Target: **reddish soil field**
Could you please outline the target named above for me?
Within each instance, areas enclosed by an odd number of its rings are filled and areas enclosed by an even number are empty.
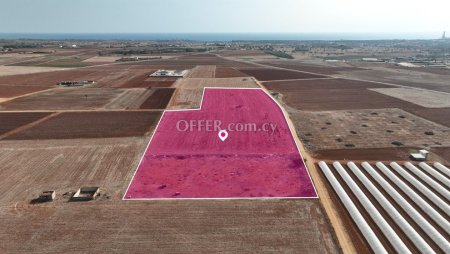
[[[431,148],[431,150],[432,152],[438,155],[447,161],[446,165],[449,166],[450,166],[450,147],[435,147]]]
[[[399,108],[423,118],[445,126],[450,127],[450,108],[427,108],[405,101],[369,90],[366,88],[387,88],[392,87],[387,85],[369,82],[341,79],[324,79],[322,80],[306,80],[267,82],[263,85],[270,90],[283,94],[283,101],[289,106],[301,110],[323,111],[330,110],[374,109],[389,108]]]
[[[320,89],[355,89],[378,88],[391,88],[392,86],[377,83],[360,81],[351,80],[343,79],[319,79],[317,80],[309,80],[287,81],[265,82],[264,85],[269,89],[273,90],[282,89],[286,91],[305,90]]]
[[[146,135],[158,120],[160,116],[160,112],[114,112],[74,112],[62,113],[47,120],[31,128],[7,137],[7,139],[16,140],[23,140],[27,139],[31,140],[42,139],[60,139],[83,138],[100,138],[115,137],[138,136]]]
[[[167,106],[175,90],[175,88],[155,88],[154,91],[149,98],[146,99],[144,103],[139,107],[142,109],[165,109]]]
[[[429,73],[441,75],[450,75],[450,69],[446,68],[414,68],[414,71],[426,73]],[[405,67],[393,66],[391,68],[399,69],[404,70],[410,71],[410,68]]]
[[[147,87],[151,88],[162,87],[170,87],[180,78],[176,77],[150,77],[146,79],[144,84],[148,86]]]
[[[267,83],[265,85],[268,89],[282,93],[284,102],[291,107],[302,110],[311,110],[315,111],[334,110],[369,109],[386,108],[403,108],[406,106],[413,106],[413,104],[368,90],[367,88],[380,87],[389,87],[389,86],[373,83],[336,79],[331,79],[327,80],[310,80],[285,82]]]
[[[151,67],[137,66],[126,64],[114,64],[105,66],[79,69],[66,70],[47,72],[29,74],[5,76],[0,77],[0,84],[28,85],[47,86],[55,87],[58,82],[65,81],[92,80],[97,82],[96,87],[117,87],[126,86],[133,87],[140,84],[140,81],[143,81],[147,75],[151,74]]]
[[[218,67],[217,69],[216,67],[215,78],[221,78],[238,77],[243,77],[250,76],[233,68],[225,67]]]
[[[364,160],[371,161],[401,161],[409,159],[409,153],[420,149],[416,147],[414,148],[402,147],[400,148],[388,148],[354,149],[340,149],[324,150],[314,151],[312,156],[318,160],[349,160],[360,161]]]
[[[150,77],[148,76],[156,70],[148,70],[148,72],[137,75],[131,79],[121,85],[120,87],[127,88],[135,88],[148,87],[148,84],[144,81]]]
[[[55,71],[29,74],[17,75],[6,76],[0,77],[0,84],[28,85],[47,86],[55,86],[58,82],[63,81],[70,80],[68,81],[75,80],[81,80],[85,78],[83,77],[88,77],[91,72],[85,69],[81,69],[79,70]]]
[[[429,120],[443,125],[449,127],[450,127],[450,108],[426,108],[414,105],[412,106],[404,109],[407,111],[411,113]]]
[[[321,78],[325,76],[323,76],[292,71],[275,69],[261,68],[253,68],[251,69],[240,69],[238,70],[250,76],[252,76],[261,81],[279,80],[294,79],[300,79]]]
[[[48,115],[50,115],[50,113],[0,113],[0,136],[21,126],[31,123],[40,119]]]
[[[134,72],[129,74],[135,77],[120,83],[118,86],[122,88],[138,88],[161,87],[169,87],[179,78],[177,77],[150,77],[149,75],[156,71],[156,69],[154,70],[147,70],[142,73],[142,71],[140,70],[134,70]],[[141,73],[139,74],[134,75],[136,74],[135,73]]]
[[[49,87],[41,86],[28,86],[8,85],[0,85],[0,98],[10,98],[19,96],[48,89],[49,89]]]
[[[96,109],[104,107],[109,104],[114,102],[118,98],[122,96],[128,90],[111,88],[56,88],[56,89],[45,91],[35,94],[13,99],[0,104],[0,110],[40,110],[44,111],[49,110],[65,110],[88,109]]]
[[[143,84],[150,88],[167,87],[171,87],[175,82],[177,80],[171,80],[173,81],[167,80],[163,80],[159,81],[147,81]]]
[[[260,62],[263,64],[272,66],[277,67],[289,69],[302,71],[315,73],[327,75],[337,74],[341,71],[348,71],[361,70],[360,68],[354,67],[336,67],[316,66],[306,65],[299,63],[294,63],[272,62]]]
[[[139,167],[125,196],[126,199],[158,198],[222,198],[245,197],[317,197],[314,188],[281,109],[269,96],[259,89],[206,89],[201,110],[179,111],[169,111],[165,112]],[[216,130],[203,128],[182,131],[179,121],[203,121],[208,119],[220,120],[221,124]],[[266,123],[277,124],[274,132],[254,131],[233,131],[229,124],[255,123],[259,127]],[[222,141],[217,137],[219,129],[228,129],[229,135],[228,140]]]

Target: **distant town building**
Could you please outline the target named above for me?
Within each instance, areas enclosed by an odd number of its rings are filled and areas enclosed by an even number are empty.
[[[421,67],[412,63],[406,62],[401,62],[396,64],[397,66],[406,67],[412,68]]]
[[[362,61],[367,62],[382,62],[384,61],[377,58],[362,58]]]

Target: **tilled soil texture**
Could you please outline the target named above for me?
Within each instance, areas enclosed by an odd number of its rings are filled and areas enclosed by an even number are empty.
[[[141,74],[121,85],[122,88],[139,88],[160,87],[169,87],[179,78],[177,77],[150,77],[149,75],[155,71],[157,70],[153,70],[145,73]]]
[[[370,64],[364,70],[354,71],[343,71],[337,75],[342,78],[346,78],[368,80],[390,83],[403,86],[420,88],[449,93],[450,89],[449,82],[450,77],[449,72],[445,73],[434,73],[419,71],[423,68],[410,68],[400,69],[392,68],[392,65],[384,64]]]
[[[178,79],[178,77],[151,77],[145,80],[145,84],[149,86],[147,87],[171,87]]]
[[[448,127],[450,127],[450,108],[431,108],[415,107],[417,108],[405,109],[405,110],[409,112],[424,118],[430,120]]]
[[[285,197],[314,198],[316,194],[307,170],[296,146],[286,120],[279,106],[261,89],[224,89],[206,88],[201,110],[166,111],[161,120],[141,163],[125,196],[126,199],[156,198],[231,198],[254,197]],[[221,141],[218,136],[219,130],[228,130],[229,139]],[[254,124],[254,129],[238,127],[249,123]],[[211,124],[208,129],[207,120]],[[269,130],[269,125],[274,128]],[[216,127],[212,127],[213,121]]]
[[[411,152],[415,152],[419,149],[416,147],[401,147],[399,148],[388,147],[384,148],[378,148],[356,149],[335,149],[314,151],[312,154],[313,157],[318,160],[334,160],[343,161],[347,160],[360,161],[399,161],[408,160]]]
[[[24,95],[44,90],[49,89],[49,87],[43,86],[34,86],[14,85],[0,85],[0,98],[10,98]]]
[[[427,108],[405,101],[369,90],[369,88],[392,88],[392,86],[371,82],[359,81],[343,79],[325,79],[323,80],[306,80],[267,82],[263,85],[275,93],[283,94],[280,98],[289,107],[300,110],[321,111],[368,109],[398,108],[426,119],[448,127],[450,127],[450,108]]]
[[[0,113],[0,136],[21,126],[31,123],[49,115],[51,114],[49,113],[39,113],[35,112],[37,113]]]
[[[270,90],[283,94],[283,101],[289,106],[297,109],[318,111],[331,110],[370,109],[375,108],[402,107],[402,105],[410,105],[412,104],[368,90],[367,88],[387,88],[392,86],[374,83],[339,79],[327,79],[325,80],[304,80],[290,81],[270,82],[263,84]]]
[[[151,74],[154,70],[161,69],[191,69],[199,65],[208,65],[222,67],[252,67],[252,64],[233,61],[224,59],[211,54],[200,54],[194,55],[182,56],[170,59],[166,59],[118,64],[112,64],[101,66],[95,66],[87,68],[29,74],[5,76],[0,78],[0,84],[30,85],[47,86],[53,86],[62,81],[93,80],[97,82],[96,86],[103,87],[141,87],[141,82],[145,76]]]
[[[154,90],[150,97],[145,100],[143,104],[141,104],[140,108],[143,109],[165,109],[167,106],[175,90],[175,88],[156,88],[152,89]]]
[[[8,111],[29,110],[40,110],[44,111],[49,110],[92,110],[108,108],[109,109],[121,109],[138,108],[140,104],[136,105],[137,102],[145,100],[147,89],[143,88],[122,89],[110,88],[58,88],[10,100],[0,104],[0,110]]]
[[[250,75],[245,74],[234,68],[224,67],[217,67],[216,70],[215,74],[215,78],[222,78],[241,77],[245,77]]]
[[[158,69],[159,66],[145,66],[126,64],[113,64],[106,66],[64,70],[59,71],[45,72],[31,74],[15,75],[0,77],[0,84],[28,85],[31,86],[43,86],[56,87],[57,83],[64,81],[72,81],[91,80],[96,82],[95,87],[139,87],[141,81],[143,81],[146,77],[152,73],[152,70]]]
[[[397,147],[425,147],[450,146],[450,128],[435,123],[419,117],[399,109],[393,108],[391,109],[351,110],[345,111],[341,110],[337,111],[310,111],[290,110],[291,118],[294,122],[303,143],[309,150],[323,150],[352,148],[374,148]]]
[[[123,137],[134,136],[139,136],[146,135],[152,129],[159,119],[161,112],[156,112],[117,111],[115,112],[72,112],[62,113],[47,120],[31,128],[7,137],[7,139],[16,140],[58,139],[93,138]]]
[[[202,79],[198,78],[186,78],[180,79],[172,86],[177,88],[174,94],[172,99],[169,104],[168,109],[190,109],[199,108],[202,99],[203,91],[205,87],[224,87],[253,88],[259,88],[258,84],[250,77],[244,77],[242,78],[217,78],[213,79],[209,78]]]
[[[0,214],[0,226],[3,232],[0,236],[3,253],[29,253],[39,249],[44,249],[48,252],[59,253],[63,250],[67,253],[74,253],[80,250],[86,253],[228,253],[295,253],[300,252],[316,254],[328,253],[333,254],[339,253],[339,247],[333,238],[333,232],[317,200],[204,200],[152,202],[127,201],[105,201],[83,203],[65,202],[59,205],[54,204],[29,206],[20,204],[5,206]]]
[[[249,68],[247,69],[241,68],[238,70],[250,76],[252,76],[261,81],[279,80],[298,79],[324,78],[327,76],[323,76],[306,73],[297,72],[293,71],[276,69],[262,68]]]
[[[450,147],[434,147],[430,150],[434,153],[438,155],[447,161],[448,162],[443,164],[447,164],[445,165],[450,166]]]
[[[20,206],[29,204],[41,192],[45,190],[56,190],[56,198],[52,205],[64,203],[68,201],[63,195],[68,192],[73,192],[83,186],[96,186],[101,187],[102,199],[104,194],[113,199],[120,200],[136,167],[148,141],[148,136],[138,137],[105,138],[97,139],[56,139],[40,140],[0,140],[0,163],[1,167],[0,174],[0,192],[4,194],[0,195],[0,203],[5,206],[19,202]],[[27,227],[37,221],[27,221],[23,226]],[[29,208],[39,210],[41,206],[34,206]],[[0,246],[4,247],[3,242]]]
[[[262,64],[283,68],[294,70],[309,72],[320,74],[327,75],[337,74],[342,71],[352,71],[363,70],[360,68],[347,66],[345,67],[338,66],[340,67],[329,66],[309,65],[299,62],[291,62],[277,61],[273,61],[271,62],[259,62]]]
[[[215,76],[216,65],[199,65],[189,71],[189,72],[186,76],[186,78],[214,78]]]

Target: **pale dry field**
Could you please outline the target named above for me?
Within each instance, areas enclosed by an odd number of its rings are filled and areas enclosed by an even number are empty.
[[[177,88],[168,106],[168,109],[188,109],[199,108],[201,101],[204,87],[226,87],[233,88],[231,87],[246,88],[259,88],[256,82],[251,78],[243,78],[238,78],[187,78],[179,79],[174,83],[173,87]]]
[[[299,251],[307,253],[339,253],[339,248],[318,199],[270,200],[197,200],[123,201],[121,199],[136,168],[148,141],[148,137],[133,138],[89,139],[30,141],[0,141],[0,163],[2,167],[0,174],[0,220],[0,253],[168,253],[215,253],[219,252],[260,253],[295,253]],[[101,195],[97,200],[88,202],[69,202],[64,193],[75,190],[82,186],[101,186]],[[42,190],[57,190],[56,201],[44,204],[29,204]]]
[[[121,58],[122,57],[116,56],[96,56],[83,60],[83,62],[87,62],[88,63],[92,62],[97,63],[112,63]]]
[[[397,98],[417,105],[429,108],[439,108],[450,107],[450,93],[439,92],[428,90],[417,89],[409,88],[374,88],[370,90],[378,92],[382,94]]]
[[[13,75],[26,74],[39,73],[43,72],[56,71],[67,70],[67,68],[46,67],[23,66],[0,66],[0,76],[6,76]]]
[[[186,76],[186,78],[213,78],[215,77],[215,73],[216,67],[215,65],[200,65],[190,70]]]
[[[116,89],[117,88],[57,88],[55,89],[49,90],[14,99],[0,105],[0,110],[7,111],[34,110],[85,110],[108,109],[136,109],[150,96],[151,91],[144,88]]]
[[[398,69],[386,67],[379,65],[381,66],[375,66],[365,67],[366,70],[352,71],[344,71],[340,74],[334,76],[344,78],[352,78],[382,82],[411,87],[415,87],[444,92],[450,92],[449,80],[449,76],[445,75],[421,72],[414,69]],[[359,68],[359,63],[355,66]]]
[[[36,58],[43,57],[47,56],[47,54],[28,54],[10,53],[0,53],[0,65],[14,64],[15,63],[32,59]]]
[[[37,140],[31,141],[0,141],[0,163],[1,167],[0,176],[1,181],[0,188],[0,203],[4,204],[14,202],[28,203],[40,193],[45,190],[56,190],[59,200],[63,193],[75,190],[83,186],[98,186],[102,188],[104,193],[116,198],[120,197],[133,173],[147,144],[148,136],[137,137],[90,139]]]
[[[48,204],[31,206],[22,204],[15,204],[0,207],[0,252],[5,253],[318,253],[339,253],[339,248],[334,239],[332,231],[317,200],[200,200],[156,201],[122,201],[105,199],[86,203],[62,202],[58,204]]]

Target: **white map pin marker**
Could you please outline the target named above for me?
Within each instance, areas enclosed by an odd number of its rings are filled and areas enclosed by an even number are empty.
[[[220,130],[218,134],[219,137],[221,141],[225,141],[228,137],[228,132],[225,130]]]

